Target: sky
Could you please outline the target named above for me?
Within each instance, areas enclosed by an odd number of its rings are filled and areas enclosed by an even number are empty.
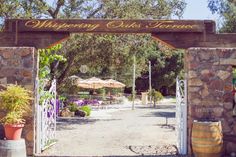
[[[185,0],[185,1],[187,4],[186,8],[184,12],[183,19],[190,19],[199,20],[197,19],[201,20],[205,19],[206,20],[213,20],[217,21],[218,18],[219,20],[219,16],[215,15],[212,15],[212,14],[208,7],[207,8],[208,3],[207,1],[209,0]],[[50,3],[51,2],[52,4],[53,0],[45,0]]]
[[[212,14],[210,10],[207,6],[208,6],[208,0],[186,0],[184,1],[188,4],[187,5],[184,12],[183,17],[182,19],[191,20],[214,20],[216,22],[216,26],[217,30],[221,27],[222,23],[222,19],[216,14]]]
[[[199,20],[197,19],[202,20],[213,20],[217,21],[218,18],[219,20],[219,16],[218,16],[215,14],[213,15],[207,6],[208,4],[207,0],[185,0],[185,1],[187,4],[183,17],[183,19],[190,19]]]

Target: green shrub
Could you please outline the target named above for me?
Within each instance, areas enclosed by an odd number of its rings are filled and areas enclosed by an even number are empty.
[[[164,98],[162,94],[158,91],[154,91],[153,97],[154,99],[154,101],[159,101],[163,99]]]
[[[97,90],[98,94],[102,96],[102,100],[105,100],[106,98],[106,89],[104,88],[99,89]]]
[[[105,92],[106,94],[106,92],[105,88],[99,88],[101,89],[97,89],[96,92],[99,94],[103,95]]]
[[[85,95],[87,94],[83,94],[79,95],[79,98],[82,99],[89,99],[90,97],[90,95],[89,94]]]
[[[154,89],[152,89],[151,92],[148,93],[149,98],[151,95],[153,102],[154,100],[154,108],[156,104],[156,102],[157,102],[163,99],[164,98],[162,94],[158,91],[157,91]]]
[[[87,106],[83,106],[80,108],[78,109],[81,110],[85,112],[86,112],[86,116],[90,116],[91,112],[91,107],[86,105]]]
[[[132,95],[130,95],[127,97],[129,101],[132,101],[133,99]]]
[[[70,112],[75,112],[79,109],[78,108],[77,104],[73,103],[69,103],[68,108]]]
[[[233,71],[233,78],[236,79],[236,67]]]
[[[67,100],[66,96],[61,95],[60,94],[58,99],[63,102],[65,102]]]

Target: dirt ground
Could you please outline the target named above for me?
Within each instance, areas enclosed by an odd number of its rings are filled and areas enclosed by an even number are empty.
[[[119,156],[148,155],[170,155],[176,153],[176,148],[172,145],[176,145],[175,118],[175,104],[172,99],[165,99],[155,108],[148,106],[138,105],[136,104],[135,110],[131,110],[131,104],[109,106],[105,109],[93,110],[91,116],[87,118],[67,118],[59,119],[57,126],[57,143],[49,149],[42,153],[43,155],[54,156]]]

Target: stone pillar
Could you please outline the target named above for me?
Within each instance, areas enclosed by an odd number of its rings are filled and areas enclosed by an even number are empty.
[[[37,75],[38,65],[37,67],[38,63],[37,53],[35,49],[31,47],[0,47],[0,84],[6,85],[7,84],[14,84],[16,83],[32,91],[33,92],[33,96],[35,96],[36,87],[35,82]],[[26,119],[26,123],[24,129],[23,127],[23,132],[22,137],[26,139],[27,153],[29,155],[33,155],[34,149],[34,138],[35,134],[34,129],[35,125],[34,124],[34,117],[35,111],[34,100],[32,103],[32,111]],[[0,138],[3,138],[3,131],[1,128],[0,133]],[[0,113],[0,117],[1,119],[1,115]]]
[[[223,128],[223,133],[226,134],[236,135],[236,119],[232,115],[233,105],[232,82],[232,66],[236,66],[236,49],[231,49],[201,48],[191,48],[187,50],[185,62],[186,66],[186,70],[188,81],[188,86],[187,84],[188,92],[188,139],[189,151],[191,154],[191,141],[190,137],[191,133],[191,129],[193,120],[202,120],[206,119],[219,120],[222,122]],[[226,148],[226,153],[236,152],[236,144],[224,141]]]

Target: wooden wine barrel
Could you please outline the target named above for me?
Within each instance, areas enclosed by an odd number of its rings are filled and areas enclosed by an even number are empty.
[[[193,152],[195,157],[221,157],[223,146],[223,138],[221,122],[199,122],[195,121],[194,123],[193,121],[192,134],[191,140],[192,142],[192,146]]]
[[[26,157],[26,149],[25,140],[23,139],[19,139],[21,140],[0,140],[0,157]]]

